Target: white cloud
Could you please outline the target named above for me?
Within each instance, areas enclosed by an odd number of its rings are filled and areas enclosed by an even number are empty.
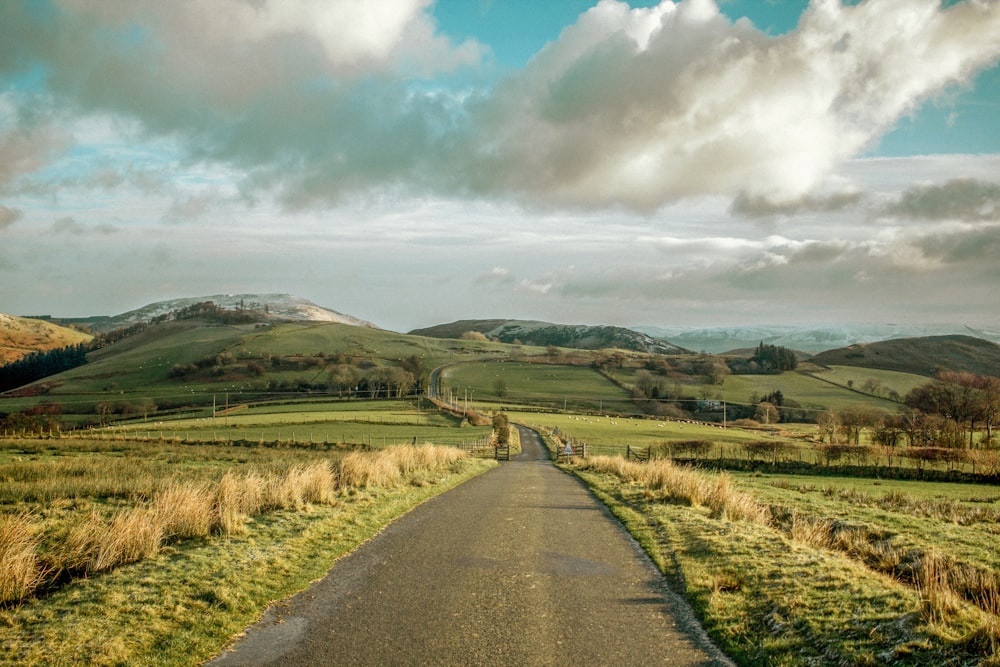
[[[757,217],[854,204],[851,191],[821,191],[825,179],[844,161],[859,154],[920,103],[970,78],[1000,56],[1000,3],[970,0],[942,9],[938,0],[885,0],[844,5],[834,0],[816,0],[793,31],[775,38],[744,21],[730,22],[711,0],[687,0],[634,9],[617,0],[601,0],[516,73],[489,90],[445,94],[430,75],[479,62],[486,48],[471,41],[458,45],[437,30],[427,0],[181,0],[174,2],[97,3],[61,0],[56,26],[39,25],[28,12],[10,8],[0,35],[17,59],[0,54],[0,73],[36,63],[44,68],[52,105],[82,113],[129,119],[146,137],[170,137],[179,162],[214,162],[231,168],[246,192],[275,191],[289,207],[324,205],[361,193],[472,195],[550,206],[655,209],[685,198],[716,194],[738,201],[734,211]],[[33,166],[30,162],[6,165],[7,179]]]
[[[1000,56],[1000,4],[970,1],[941,11],[938,0],[888,0],[848,6],[829,0],[814,3],[801,19],[798,29],[780,37],[768,37],[743,20],[732,24],[706,0],[662,4],[647,10],[629,10],[624,3],[604,0],[530,62],[524,73],[506,82],[480,112],[485,138],[474,152],[483,169],[481,187],[564,204],[603,206],[616,203],[650,210],[674,199],[703,194],[724,194],[779,210],[803,199],[841,162],[860,153],[904,114],[953,83],[961,82]]]

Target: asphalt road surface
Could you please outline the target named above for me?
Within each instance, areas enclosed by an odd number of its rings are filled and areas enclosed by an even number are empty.
[[[658,571],[622,527],[577,479],[553,467],[533,432],[522,431],[523,455],[415,508],[351,554],[339,560],[325,578],[303,592],[275,605],[235,643],[209,664],[215,667],[234,665],[726,665],[731,663],[710,643],[685,603],[668,588]]]

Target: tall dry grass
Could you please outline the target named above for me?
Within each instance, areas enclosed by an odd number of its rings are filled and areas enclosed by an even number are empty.
[[[152,557],[158,553],[164,541],[164,523],[159,513],[153,508],[144,506],[117,510],[109,519],[95,512],[69,528],[61,547],[57,549],[53,563],[53,569],[72,574],[76,573],[91,574],[107,571],[119,566]]]
[[[214,534],[228,536],[245,532],[248,519],[275,510],[306,510],[313,504],[334,504],[342,491],[374,487],[390,487],[450,468],[467,455],[459,449],[427,445],[419,447],[399,446],[371,452],[353,452],[336,463],[326,459],[263,472],[227,470],[215,483],[204,480],[180,481],[141,480],[141,491],[125,482],[109,483],[102,472],[87,464],[69,468],[81,474],[99,474],[103,480],[93,487],[150,499],[130,507],[121,507],[108,516],[94,509],[66,527],[49,541],[54,543],[45,554],[40,552],[44,530],[42,518],[24,514],[0,517],[0,604],[20,603],[48,582],[74,576],[94,574],[155,556],[169,541],[207,537]],[[26,475],[34,475],[34,467]]]
[[[925,621],[931,624],[943,624],[961,610],[961,601],[951,587],[949,582],[948,563],[940,556],[933,552],[925,553],[917,573],[916,586],[921,596],[921,614]]]
[[[728,474],[711,474],[676,465],[667,459],[656,459],[644,463],[627,461],[619,456],[595,456],[577,460],[574,465],[597,472],[615,475],[627,483],[634,483],[659,495],[663,500],[683,502],[695,507],[707,507],[713,517],[736,521],[751,521],[766,525],[769,520],[769,509],[750,495],[737,490]]]
[[[389,488],[400,484],[416,475],[441,472],[450,468],[458,461],[467,457],[464,452],[455,448],[430,445],[417,446],[399,445],[371,452],[354,452],[345,456],[340,460],[337,472],[338,487],[344,491],[353,491],[369,487],[384,487]]]
[[[156,495],[153,504],[163,524],[164,539],[181,539],[207,537],[214,528],[213,515],[214,491],[208,483],[190,483],[184,484],[174,481]]]
[[[371,453],[353,452],[342,458],[338,470],[338,488],[348,491],[358,490],[369,487],[390,487],[398,485],[402,478],[398,465],[388,450],[381,450]]]
[[[11,516],[0,516],[0,605],[19,602],[30,596],[43,579],[43,572],[38,555],[40,535],[36,522],[29,514],[22,513]]]

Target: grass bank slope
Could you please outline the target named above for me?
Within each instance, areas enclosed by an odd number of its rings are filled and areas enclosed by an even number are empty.
[[[813,363],[828,366],[854,366],[911,373],[931,377],[941,370],[970,372],[981,375],[1000,376],[1000,346],[992,342],[969,336],[954,335],[901,339],[846,347],[821,353],[810,359]]]
[[[0,313],[0,364],[6,364],[22,358],[33,352],[67,347],[89,342],[93,336],[77,330],[60,326],[44,320],[14,316]]]

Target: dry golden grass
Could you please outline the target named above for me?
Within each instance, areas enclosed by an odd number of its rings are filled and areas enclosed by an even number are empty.
[[[217,527],[222,534],[227,535],[239,534],[243,532],[245,522],[257,512],[262,503],[261,499],[263,483],[262,477],[259,484],[247,484],[246,475],[239,475],[228,470],[220,481],[216,490],[213,508],[213,525]]]
[[[151,557],[170,541],[203,538],[213,534],[231,535],[243,533],[250,517],[277,510],[305,510],[313,504],[335,504],[340,492],[376,487],[395,487],[408,481],[423,485],[429,475],[448,468],[467,455],[458,449],[425,445],[420,447],[400,446],[369,452],[352,452],[337,462],[325,459],[261,472],[253,469],[240,472],[228,470],[216,482],[200,479],[190,481],[141,479],[140,488],[130,487],[127,479],[116,479],[128,466],[115,466],[112,474],[91,463],[63,466],[61,472],[72,470],[97,477],[91,488],[114,491],[119,496],[150,499],[118,508],[109,515],[96,506],[49,537],[48,551],[40,553],[44,530],[42,518],[28,515],[0,516],[0,604],[20,603],[45,583],[72,576],[93,574]],[[52,486],[46,481],[38,478],[42,497],[48,497]],[[35,477],[35,465],[28,465],[22,481]]]
[[[925,553],[918,571],[916,584],[921,597],[921,613],[924,620],[932,625],[945,625],[948,619],[956,615],[961,609],[961,601],[949,585],[948,567],[944,559],[934,552]]]
[[[750,521],[767,525],[769,518],[768,508],[755,500],[752,496],[737,490],[728,474],[708,474],[675,464],[665,459],[657,459],[644,463],[627,461],[619,456],[595,456],[575,461],[575,465],[598,472],[615,475],[626,482],[638,484],[668,500],[684,502],[694,507],[708,507],[711,516],[736,521]]]
[[[157,494],[153,503],[158,515],[163,523],[164,538],[168,540],[205,537],[209,535],[213,528],[213,491],[208,483],[190,483],[184,484],[174,481]]]
[[[399,468],[388,450],[380,450],[373,453],[352,452],[341,459],[338,471],[338,485],[342,490],[351,491],[361,489],[371,486],[390,487],[397,485],[402,479]]]
[[[43,575],[37,552],[39,544],[39,532],[32,518],[26,513],[6,517],[0,516],[0,604],[17,603],[29,596],[42,581]]]
[[[457,461],[465,457],[465,453],[458,449],[431,445],[415,446],[400,445],[365,453],[361,452],[354,452],[345,456],[340,460],[337,472],[338,487],[344,491],[353,491],[369,487],[393,487],[416,475],[438,472],[447,469]]]
[[[52,559],[52,569],[58,572],[89,574],[110,570],[121,565],[139,561],[157,554],[163,542],[164,534],[164,523],[160,514],[150,507],[139,507],[120,509],[109,519],[95,512],[69,528],[68,533]]]

